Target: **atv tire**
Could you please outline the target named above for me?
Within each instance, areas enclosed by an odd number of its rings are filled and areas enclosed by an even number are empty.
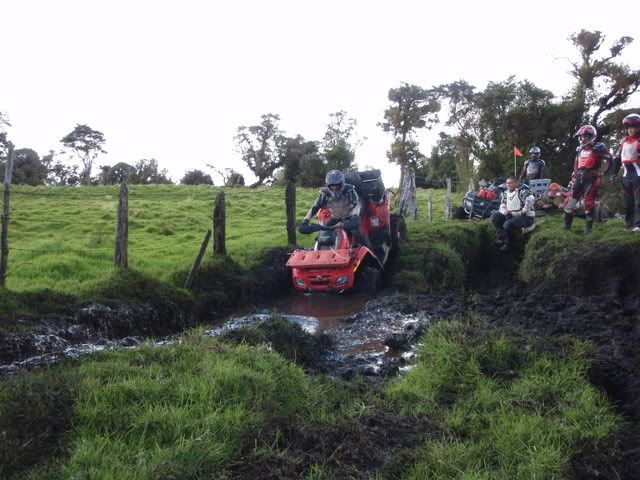
[[[357,292],[372,295],[376,294],[381,284],[382,279],[382,275],[379,269],[371,266],[363,266],[357,271],[354,286],[354,290]]]
[[[408,237],[406,225],[404,218],[398,214],[391,214],[390,217],[391,245],[391,252],[396,252],[400,245],[408,241]]]
[[[452,208],[452,219],[456,220],[460,220],[469,219],[469,215],[462,206],[457,206]]]

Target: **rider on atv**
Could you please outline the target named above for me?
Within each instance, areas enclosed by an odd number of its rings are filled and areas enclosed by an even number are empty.
[[[310,233],[307,228],[312,217],[314,217],[320,209],[327,208],[332,216],[324,226],[329,226],[340,227],[352,235],[356,242],[374,251],[370,241],[359,229],[362,203],[353,185],[345,183],[345,176],[340,170],[332,170],[327,173],[325,180],[326,188],[320,189],[319,196],[305,217],[299,229],[300,233]]]

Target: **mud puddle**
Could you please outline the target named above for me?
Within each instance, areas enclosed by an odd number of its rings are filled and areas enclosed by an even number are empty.
[[[223,324],[206,332],[206,336],[217,337],[231,330],[259,325],[273,316],[281,316],[299,325],[309,334],[326,334],[330,339],[333,347],[317,370],[346,378],[359,374],[367,376],[385,376],[396,373],[409,364],[414,355],[416,341],[432,318],[426,311],[404,312],[400,302],[386,300],[382,297],[378,299],[358,294],[336,295],[296,294],[263,306],[257,312],[231,318]]]

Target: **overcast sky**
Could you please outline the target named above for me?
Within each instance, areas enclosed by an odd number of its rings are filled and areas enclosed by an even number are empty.
[[[178,1],[0,0],[0,39],[1,45],[0,110],[10,115],[10,138],[18,148],[30,147],[42,154],[62,148],[59,140],[80,122],[105,133],[107,154],[97,159],[97,164],[131,163],[143,158],[155,158],[177,181],[188,169],[206,169],[207,162],[248,173],[235,149],[233,138],[238,126],[258,124],[263,113],[279,113],[282,127],[288,135],[302,134],[306,139],[321,139],[331,112],[345,110],[358,121],[358,133],[369,138],[357,152],[358,164],[384,168],[388,185],[398,181],[397,167],[389,167],[385,153],[392,139],[377,126],[388,104],[387,91],[405,81],[424,87],[464,79],[481,88],[489,81],[502,81],[511,74],[562,95],[572,86],[567,57],[576,58],[567,37],[583,28],[602,30],[607,36],[606,47],[617,37],[637,34],[637,22],[625,20],[626,3],[592,1],[568,2],[554,1],[520,2],[506,1],[318,1],[252,0],[228,2],[182,0]],[[637,69],[640,61],[640,38],[628,47],[622,59]],[[421,151],[430,152],[433,135],[422,135]]]

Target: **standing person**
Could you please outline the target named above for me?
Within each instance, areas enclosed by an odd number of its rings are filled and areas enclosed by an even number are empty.
[[[502,193],[501,202],[499,211],[492,214],[491,219],[497,233],[497,239],[494,244],[499,247],[502,252],[509,250],[509,232],[525,227],[529,227],[533,224],[535,215],[534,207],[535,197],[528,188],[524,185],[518,188],[518,182],[515,177],[511,176],[506,180],[507,190]]]
[[[617,173],[622,166],[623,170],[622,186],[625,215],[625,227],[635,232],[640,232],[640,115],[634,113],[624,117],[622,124],[626,131],[627,135],[621,143],[615,158],[615,173]]]
[[[519,179],[520,181],[524,181],[528,184],[530,179],[539,179],[544,178],[544,172],[545,162],[540,157],[541,152],[540,147],[534,146],[529,150],[530,158],[524,164]]]
[[[580,144],[576,151],[576,155],[572,177],[575,178],[571,187],[570,197],[564,207],[564,230],[570,230],[573,220],[575,207],[578,201],[583,198],[583,207],[586,217],[585,234],[591,233],[594,219],[594,209],[600,180],[603,161],[608,159],[609,155],[605,146],[601,143],[596,143],[597,133],[596,129],[590,125],[583,125],[576,133]]]

